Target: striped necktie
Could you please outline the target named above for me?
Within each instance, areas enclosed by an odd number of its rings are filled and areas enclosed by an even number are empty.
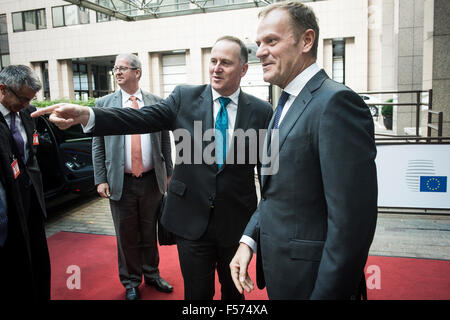
[[[10,130],[17,147],[20,156],[23,162],[25,163],[25,143],[21,134],[20,131],[16,125],[16,113],[11,111],[10,116],[11,121],[10,126]]]

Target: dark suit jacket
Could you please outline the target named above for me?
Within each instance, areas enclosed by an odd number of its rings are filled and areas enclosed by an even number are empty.
[[[178,86],[167,99],[153,106],[141,108],[140,110],[109,108],[94,109],[96,122],[93,134],[98,135],[153,132],[151,131],[183,129],[189,136],[189,140],[180,143],[190,143],[192,149],[183,151],[191,151],[190,160],[179,164],[180,158],[188,155],[178,153],[174,171],[168,190],[167,202],[164,208],[162,223],[169,230],[186,239],[195,240],[201,237],[207,229],[212,207],[220,227],[218,238],[222,239],[224,245],[236,245],[251,215],[256,208],[257,199],[254,176],[255,163],[250,162],[250,143],[247,139],[244,147],[246,158],[244,164],[228,164],[233,160],[229,158],[219,172],[216,164],[207,164],[201,159],[195,159],[195,151],[200,155],[210,145],[212,141],[202,141],[202,134],[208,129],[214,129],[212,92],[209,84],[200,86]],[[269,104],[241,91],[236,119],[235,129],[266,129],[272,115],[272,109]],[[200,161],[197,165],[195,160]]]
[[[23,180],[21,179],[14,179],[11,167],[14,158],[18,159],[20,171],[22,176],[27,175],[30,179],[39,203],[39,210],[46,218],[46,210],[43,189],[42,179],[36,156],[37,146],[33,146],[33,135],[35,131],[35,126],[34,121],[30,116],[31,113],[37,109],[31,106],[31,107],[23,109],[19,112],[21,120],[25,129],[27,136],[27,144],[28,156],[26,165],[17,155],[19,154],[15,143],[11,134],[7,123],[3,116],[0,113],[0,127],[2,139],[0,140],[1,148],[1,165],[4,167],[6,176],[5,178],[8,185],[16,185]]]
[[[121,199],[123,184],[125,165],[125,137],[122,135],[118,136],[93,137],[92,154],[94,169],[94,175],[95,185],[106,182],[108,182],[111,194],[109,199],[117,201]],[[173,168],[171,154],[171,147],[169,131],[155,132],[150,134],[151,144],[151,153],[156,177],[160,192],[163,194],[167,191],[167,177],[172,175]],[[96,103],[96,107],[101,107],[122,108],[122,95],[120,91],[114,93],[101,98]],[[162,99],[143,90],[142,91],[143,101],[147,106],[158,102]]]
[[[258,241],[258,286],[264,286],[264,277],[270,299],[348,299],[357,293],[370,246],[374,235],[377,213],[377,181],[375,159],[376,153],[373,120],[367,107],[358,95],[348,88],[329,79],[322,69],[309,81],[294,102],[279,127],[279,173],[262,177],[262,199],[244,233]]]
[[[0,259],[2,265],[0,269],[0,280],[2,284],[11,282],[16,286],[25,286],[29,288],[32,297],[35,293],[35,298],[49,298],[50,290],[50,268],[48,258],[48,254],[44,230],[43,220],[46,214],[42,180],[36,156],[36,146],[33,146],[33,134],[35,130],[34,120],[30,117],[30,113],[37,109],[33,107],[20,110],[20,116],[27,135],[28,160],[25,164],[18,155],[18,151],[11,134],[7,122],[0,113],[0,153],[1,179],[7,195],[8,209],[8,237],[4,247],[0,252]],[[26,203],[22,196],[22,191],[30,189],[35,193],[37,201]],[[14,159],[18,159],[20,171],[19,177],[15,179],[12,171],[11,164]],[[18,275],[2,272],[11,267]],[[25,209],[26,204],[31,207],[28,216]],[[41,270],[45,270],[46,279],[42,279]],[[39,220],[30,215],[42,215]],[[42,287],[36,283],[44,283],[44,287]],[[0,291],[0,295],[6,293]],[[33,221],[40,221],[38,224]],[[34,274],[39,271],[39,275]]]

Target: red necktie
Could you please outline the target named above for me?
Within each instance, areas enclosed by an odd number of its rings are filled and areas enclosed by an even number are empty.
[[[141,146],[141,136],[138,134],[134,134],[136,135],[131,135],[131,152],[132,172],[133,176],[139,177],[142,175],[143,171],[142,151]],[[132,108],[139,109],[138,103],[137,102],[137,98],[131,95],[129,99],[132,101]]]

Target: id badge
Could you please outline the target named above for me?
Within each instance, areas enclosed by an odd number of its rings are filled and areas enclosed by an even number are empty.
[[[33,135],[33,146],[38,146],[39,144],[39,137],[37,132],[35,131]]]
[[[11,164],[12,171],[15,179],[19,176],[20,172],[19,165],[18,166],[18,161],[19,160],[15,159],[14,160]]]

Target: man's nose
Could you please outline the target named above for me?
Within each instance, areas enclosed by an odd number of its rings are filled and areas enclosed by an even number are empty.
[[[220,62],[217,62],[214,66],[214,68],[213,69],[215,73],[223,72],[221,71],[223,70],[221,65]]]
[[[267,56],[267,48],[262,44],[260,44],[257,49],[256,54],[257,58],[261,59],[262,57]]]

